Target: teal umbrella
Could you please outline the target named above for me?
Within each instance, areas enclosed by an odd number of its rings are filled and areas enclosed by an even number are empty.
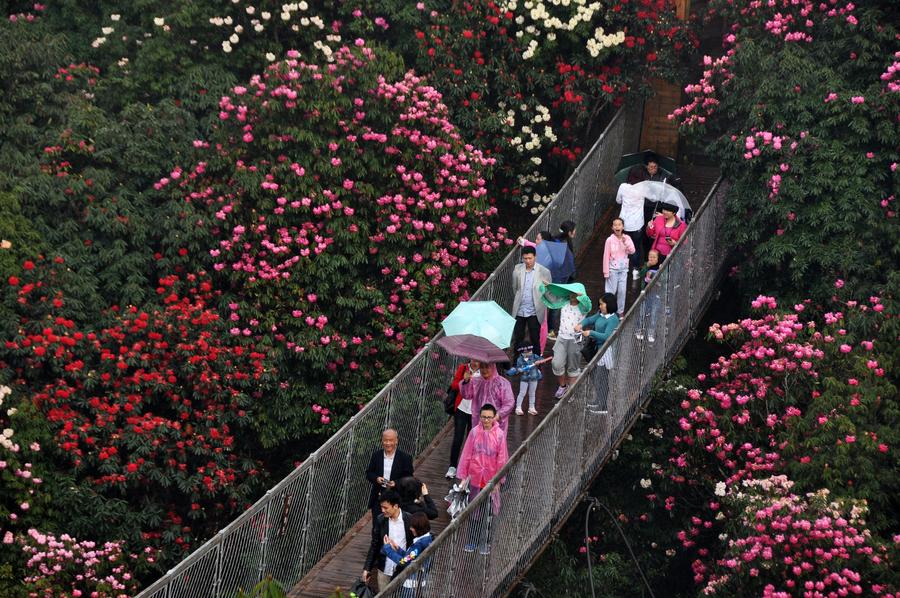
[[[547,285],[541,284],[539,290],[543,303],[548,307],[552,309],[560,309],[569,303],[569,296],[573,293],[578,296],[578,308],[584,315],[591,311],[592,305],[591,301],[583,284],[576,282],[566,284],[552,283]]]
[[[454,310],[441,322],[447,336],[470,335],[481,337],[488,340],[498,348],[505,349],[509,347],[516,320],[494,301],[465,301],[458,304]]]

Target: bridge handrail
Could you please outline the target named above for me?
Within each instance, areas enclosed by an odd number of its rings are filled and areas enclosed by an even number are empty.
[[[518,577],[525,572],[552,530],[561,525],[640,413],[655,374],[675,357],[697,322],[715,290],[726,252],[720,238],[723,206],[728,187],[720,178],[711,188],[688,229],[650,283],[563,398],[556,405],[511,455],[508,461],[456,520],[452,521],[420,556],[389,583],[378,596],[399,596],[403,583],[427,565],[426,582],[416,587],[415,597],[430,596],[430,589],[439,588],[441,597],[504,595]],[[464,551],[464,546],[483,539],[491,527],[489,556]],[[654,302],[657,313],[655,329],[657,343],[648,343],[649,316],[648,296]],[[490,523],[487,510],[496,510],[491,495],[499,491],[500,510]],[[606,405],[607,416],[589,412],[588,405]],[[671,316],[677,313],[688,316],[677,320]],[[643,340],[634,334],[643,330]]]
[[[252,506],[137,596],[141,598],[216,597],[234,595],[239,588],[248,589],[268,574],[288,588],[296,583],[336,544],[367,510],[368,483],[362,474],[384,428],[393,427],[400,431],[400,448],[417,456],[446,424],[446,417],[439,405],[458,359],[445,353],[435,342],[443,335],[440,331],[355,415],[293,471],[264,494]],[[551,202],[525,234],[532,239],[540,230],[556,230],[563,220],[574,220],[578,225],[574,241],[576,249],[592,235],[594,222],[615,196],[611,184],[618,157],[636,149],[636,118],[641,106],[620,109]],[[519,248],[514,246],[470,299],[491,299],[508,309],[512,306],[511,270],[518,260]]]

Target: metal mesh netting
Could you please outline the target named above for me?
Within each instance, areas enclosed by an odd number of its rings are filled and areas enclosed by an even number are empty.
[[[440,404],[458,361],[434,343],[440,333],[403,368],[387,386],[330,439],[249,510],[139,595],[145,597],[164,598],[232,595],[237,587],[249,588],[268,574],[285,586],[293,586],[332,548],[366,511],[368,488],[363,473],[385,427],[392,426],[400,430],[400,448],[417,456],[447,423]],[[612,177],[620,155],[636,149],[636,133],[629,128],[641,106],[620,110],[546,210],[537,218],[525,236],[532,238],[541,230],[557,230],[560,223],[568,219],[577,222],[575,244],[576,250],[589,240],[596,218],[613,204]],[[530,484],[526,501],[504,488],[503,506],[524,504],[540,518],[554,517],[560,500],[571,501],[571,494],[579,485],[570,481],[584,477],[579,458],[592,452],[584,448],[587,422],[583,413],[553,415],[553,443],[537,437],[531,446],[542,447],[546,455],[555,454],[543,478],[549,485],[534,493]],[[442,568],[432,574],[448,581],[444,588],[479,588],[488,582],[485,559],[463,552],[466,531],[452,526],[441,535]],[[471,299],[492,300],[509,310],[515,297],[508,281],[519,258],[518,248],[513,248]],[[527,545],[504,538],[504,551],[491,559],[491,583],[501,583],[504,578],[495,576],[493,560],[504,563],[521,560]],[[544,527],[528,526],[523,542],[539,542],[542,536],[531,533]],[[583,407],[586,400],[582,390],[571,391],[572,405]],[[517,469],[507,477],[531,480],[529,471]],[[451,589],[449,595],[487,595],[477,591]],[[516,517],[505,506],[501,517]],[[610,443],[597,437],[597,447]],[[560,454],[571,455],[571,460],[561,459]],[[506,523],[499,528],[506,534]]]
[[[408,569],[397,575],[380,596],[399,596],[408,577],[416,572],[414,596],[501,596],[515,583],[577,500],[637,417],[654,375],[672,358],[699,318],[714,290],[725,255],[718,232],[727,186],[717,181],[689,229],[653,280],[570,390],[510,458],[509,462],[461,514]],[[491,516],[489,493],[500,491],[499,511]]]

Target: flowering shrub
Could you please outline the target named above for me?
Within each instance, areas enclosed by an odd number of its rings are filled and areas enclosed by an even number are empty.
[[[418,2],[413,10],[409,2],[384,2],[377,8],[393,26],[392,41],[419,73],[428,73],[431,83],[439,87],[465,138],[474,140],[498,161],[493,178],[501,199],[530,207],[533,214],[543,209],[562,180],[560,174],[579,161],[586,145],[598,134],[598,117],[606,106],[620,106],[629,91],[642,88],[645,75],[674,76],[680,56],[696,42],[689,28],[676,19],[672,5],[652,0],[623,1],[606,8],[598,3],[480,0],[462,3],[446,2]],[[362,7],[358,19],[371,21],[370,11]],[[440,83],[453,80],[453,86]]]
[[[691,101],[671,114],[688,134],[715,142],[708,145],[710,154],[734,182],[727,232],[744,257],[738,272],[751,288],[775,290],[786,300],[810,296],[821,301],[831,297],[830,281],[840,276],[861,292],[872,293],[884,282],[898,251],[895,202],[900,141],[896,120],[900,102],[897,86],[896,7],[889,3],[850,3],[777,0],[751,3],[713,2],[718,14],[726,20],[723,57],[704,57],[702,80],[684,88]]]
[[[699,550],[693,566],[696,581],[706,585],[705,593],[731,593],[735,587],[755,587],[764,593],[863,585],[876,596],[891,593],[892,585],[883,584],[896,553],[896,542],[878,540],[876,534],[889,534],[896,521],[891,506],[898,490],[898,478],[883,473],[897,469],[897,378],[888,376],[897,359],[890,340],[896,332],[893,298],[886,308],[882,298],[872,296],[867,302],[847,301],[840,310],[824,313],[824,325],[801,317],[812,303],[796,304],[792,313],[778,313],[774,298],[761,296],[752,303],[763,315],[710,329],[713,338],[725,340],[738,347],[731,355],[721,358],[709,368],[712,385],[704,391],[690,390],[682,405],[669,476],[676,486],[684,486],[705,507],[690,514],[690,524],[677,535],[684,549]],[[703,539],[728,523],[719,541],[728,540],[725,556],[712,560]],[[861,520],[867,509],[872,516],[867,530]],[[788,492],[796,485],[806,497]]]
[[[148,547],[142,555],[127,553],[119,542],[96,543],[92,541],[79,541],[66,534],[56,537],[30,528],[27,535],[19,540],[27,557],[27,574],[23,580],[29,596],[38,596],[69,598],[93,596],[127,597],[136,594],[139,589],[138,581],[130,572],[142,562],[153,562],[152,550]]]
[[[192,166],[176,167],[156,187],[168,188],[195,211],[185,212],[185,219],[203,224],[190,250],[201,246],[223,288],[233,288],[226,310],[230,336],[260,343],[304,384],[284,385],[272,405],[272,419],[256,422],[271,439],[317,420],[327,426],[336,406],[352,413],[382,379],[375,374],[385,366],[390,373],[436,331],[434,326],[450,300],[463,297],[487,275],[473,268],[473,258],[493,254],[508,242],[503,227],[493,231],[487,221],[497,210],[487,204],[485,180],[493,161],[460,139],[438,92],[410,72],[400,76],[396,60],[384,50],[370,48],[361,41],[336,51],[333,61],[324,66],[302,62],[294,52],[220,101],[220,123],[210,142],[197,141],[198,161]]]
[[[885,568],[897,558],[897,545],[887,546],[874,540],[865,526],[866,505],[849,500],[831,500],[827,488],[801,497],[791,492],[792,482],[782,475],[766,479],[744,480],[741,490],[723,500],[739,516],[726,527],[735,535],[729,535],[724,556],[717,561],[701,594],[733,596],[737,593],[786,598],[803,591],[807,595],[891,595],[891,587],[877,581],[886,577]]]
[[[260,394],[267,384],[262,355],[249,347],[224,345],[227,335],[219,314],[208,306],[216,296],[203,275],[170,276],[161,279],[157,290],[162,306],[148,309],[110,307],[105,326],[85,330],[63,315],[68,297],[55,287],[57,270],[65,267],[61,259],[26,265],[22,278],[7,281],[17,295],[22,313],[18,338],[6,341],[0,356],[15,375],[19,386],[33,389],[33,403],[42,412],[54,435],[56,457],[67,464],[76,481],[84,481],[92,492],[142,505],[143,541],[188,550],[196,537],[215,529],[248,504],[260,465],[246,453],[253,446],[252,435],[237,439],[239,431],[248,428],[253,401],[249,392]]]
[[[442,314],[484,279],[484,272],[507,242],[504,229],[491,227],[498,201],[524,202],[537,211],[569,167],[599,130],[603,107],[620,103],[646,70],[658,74],[676,52],[663,51],[664,42],[690,40],[686,30],[673,24],[670,8],[655,0],[620,1],[609,8],[587,3],[407,2],[278,3],[266,1],[117,4],[9,2],[9,18],[0,23],[0,72],[9,89],[0,102],[2,172],[0,176],[3,280],[0,355],[0,381],[10,386],[18,413],[5,417],[0,497],[1,579],[20,583],[25,546],[46,550],[27,529],[61,546],[67,565],[47,555],[47,571],[28,581],[34,592],[133,592],[125,571],[90,571],[75,585],[89,542],[115,542],[114,560],[158,544],[155,566],[164,568],[242,509],[262,487],[260,476],[288,467],[350,416],[434,332]],[[359,38],[378,41],[390,49],[350,41]]]
[[[679,376],[659,383],[645,417],[631,431],[591,492],[608,505],[627,536],[655,592],[667,595],[889,595],[898,590],[896,567],[900,537],[896,536],[897,450],[900,410],[897,405],[897,278],[887,292],[861,301],[848,299],[846,286],[836,292],[842,299],[827,308],[803,301],[784,311],[772,297],[760,296],[752,301],[753,315],[710,327],[712,350],[729,349],[695,377]],[[604,516],[596,516],[590,527],[595,579],[609,580],[625,594],[640,578],[619,579],[621,558],[629,559],[616,529]],[[557,560],[540,565],[534,581],[547,589],[563,584],[581,588],[586,582],[578,571],[556,572]],[[584,517],[574,517],[570,526],[572,554],[585,545]]]

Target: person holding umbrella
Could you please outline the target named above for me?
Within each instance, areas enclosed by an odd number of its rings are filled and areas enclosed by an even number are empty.
[[[450,465],[444,477],[451,479],[455,477],[460,453],[464,442],[471,428],[472,415],[471,400],[463,400],[460,386],[466,373],[471,377],[480,377],[480,363],[476,360],[472,360],[458,366],[450,387],[456,394],[453,415],[454,432],[450,455]]]
[[[658,155],[652,152],[646,152],[644,157],[643,164],[634,166],[628,173],[627,183],[633,183],[644,181],[665,181],[668,175],[660,169]]]
[[[634,270],[636,274],[642,257],[641,253],[643,241],[644,217],[644,194],[639,191],[636,186],[628,183],[622,183],[617,190],[616,200],[621,206],[619,217],[623,221],[625,234],[631,238],[636,251],[629,255],[629,267]]]
[[[647,234],[653,241],[651,249],[659,252],[660,258],[664,260],[671,252],[674,246],[685,232],[687,225],[677,216],[678,206],[668,203],[662,203],[658,206],[662,214],[656,214],[653,219],[647,225]]]

